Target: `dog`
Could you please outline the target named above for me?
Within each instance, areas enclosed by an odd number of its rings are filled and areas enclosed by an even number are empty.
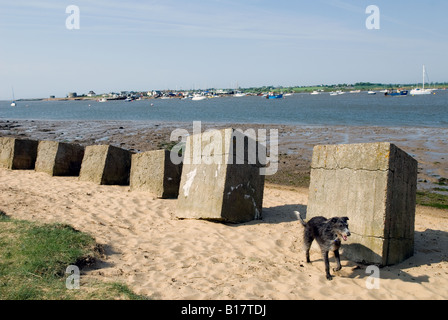
[[[327,280],[332,280],[332,277],[330,273],[329,259],[328,255],[331,250],[333,252],[337,262],[337,268],[333,269],[334,271],[338,271],[342,269],[340,261],[339,249],[341,246],[342,240],[346,241],[351,234],[347,222],[350,218],[346,217],[334,217],[330,219],[326,219],[325,217],[314,217],[306,223],[302,218],[299,212],[296,211],[295,213],[305,229],[304,236],[304,242],[306,253],[306,257],[307,263],[311,263],[309,253],[312,242],[316,240],[320,247],[324,259],[326,276]]]

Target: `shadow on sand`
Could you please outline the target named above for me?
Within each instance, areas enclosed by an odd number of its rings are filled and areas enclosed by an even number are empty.
[[[442,262],[448,262],[448,232],[428,229],[422,232],[416,230],[415,235],[414,255],[408,259],[396,265],[380,267],[380,279],[395,279],[407,282],[418,283],[422,283],[429,282],[429,275],[414,276],[404,270],[427,265],[428,266]],[[305,220],[308,206],[300,204],[288,204],[280,206],[267,208],[263,208],[263,219],[242,224],[232,225],[235,227],[246,225],[267,224],[277,224],[298,221],[294,211],[299,211]],[[345,277],[352,278],[367,278],[373,275],[366,272],[368,264],[348,260],[342,253],[341,258],[345,270],[351,269]],[[363,248],[352,248],[366,251],[371,251],[370,249],[359,244],[350,244],[350,246],[360,246]],[[335,262],[333,255],[330,254],[332,266]],[[322,258],[313,262],[323,263]]]

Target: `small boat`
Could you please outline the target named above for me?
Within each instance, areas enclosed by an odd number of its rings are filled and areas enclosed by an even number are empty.
[[[233,95],[235,97],[243,97],[247,95],[244,93],[238,92]]]
[[[102,98],[97,101],[103,103],[108,101],[107,100],[106,98]]]
[[[374,91],[368,91],[367,94],[370,95],[376,95],[376,92]]]
[[[123,101],[128,102],[132,102],[134,99],[132,97],[128,97]]]
[[[410,93],[412,96],[417,95],[429,95],[433,94],[433,90],[431,89],[425,89],[425,74],[426,76],[425,66],[423,66],[423,81],[422,88],[416,88],[411,90]]]
[[[415,88],[410,91],[410,93],[412,96],[419,95],[429,95],[433,94],[433,90],[431,89],[427,89]]]
[[[272,94],[270,94],[265,97],[268,99],[281,99],[283,98],[283,94],[276,94],[278,95]]]
[[[330,96],[336,96],[339,94],[336,92],[330,92]]]
[[[399,90],[393,91],[391,90],[385,93],[385,96],[407,96],[409,92],[408,90],[401,90],[397,89]]]
[[[313,95],[318,95],[321,93],[318,91],[314,91],[310,94]]]
[[[14,91],[12,87],[12,92],[13,100],[11,104],[11,107],[16,107],[17,104],[16,103],[14,95]]]
[[[206,96],[200,95],[194,95],[192,99],[192,101],[198,101],[205,100],[206,98]]]
[[[350,91],[350,93],[359,93],[362,91],[360,90],[354,90]]]

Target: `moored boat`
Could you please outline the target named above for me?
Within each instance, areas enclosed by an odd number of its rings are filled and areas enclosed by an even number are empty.
[[[268,99],[281,99],[283,98],[283,94],[270,94],[265,97]]]
[[[192,101],[198,101],[205,100],[206,98],[206,96],[202,95],[194,95],[192,99]]]
[[[423,66],[423,81],[422,88],[415,88],[410,91],[410,93],[412,96],[417,95],[429,95],[433,94],[433,90],[431,89],[425,89],[425,77],[426,73],[425,66]]]
[[[390,90],[385,93],[385,96],[407,96],[409,92],[408,90],[399,90],[399,89],[395,91]]]
[[[15,99],[14,94],[14,90],[12,87],[12,92],[13,100],[11,104],[11,107],[15,107],[17,105]]]

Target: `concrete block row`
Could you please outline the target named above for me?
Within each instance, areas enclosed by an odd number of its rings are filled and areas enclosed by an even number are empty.
[[[183,166],[172,162],[169,151],[153,151],[137,154],[111,146],[89,146],[84,149],[80,146],[44,141],[39,142],[9,138],[0,138],[0,167],[12,169],[33,169],[55,175],[78,175],[81,180],[104,184],[130,185],[131,190],[150,192],[161,198],[174,198],[178,196],[176,217],[180,219],[202,219],[234,223],[239,223],[261,219],[264,185],[264,175],[260,174],[266,147],[233,129],[226,129],[220,131],[206,132],[188,137],[184,150]],[[331,217],[348,216],[352,235],[348,244],[343,246],[343,254],[351,260],[382,265],[396,264],[413,255],[417,178],[417,161],[391,143],[372,143],[366,144],[316,146],[313,153],[307,219],[317,216]],[[242,142],[243,148],[236,152],[238,141]],[[257,157],[253,158],[254,150]]]
[[[207,132],[189,137],[184,152],[184,163],[174,164],[170,156],[170,152],[165,150],[153,151],[135,154],[123,149],[108,145],[97,145],[84,147],[74,144],[61,143],[52,141],[37,141],[8,138],[2,138],[0,158],[6,169],[33,169],[55,176],[79,176],[80,181],[89,181],[103,185],[130,185],[130,190],[149,192],[160,198],[177,198],[179,193],[177,217],[183,219],[202,219],[236,223],[245,222],[261,218],[264,186],[264,175],[260,174],[260,159],[256,158],[252,159],[252,154],[262,150],[261,155],[265,155],[265,149],[253,139],[232,128],[219,131]]]

